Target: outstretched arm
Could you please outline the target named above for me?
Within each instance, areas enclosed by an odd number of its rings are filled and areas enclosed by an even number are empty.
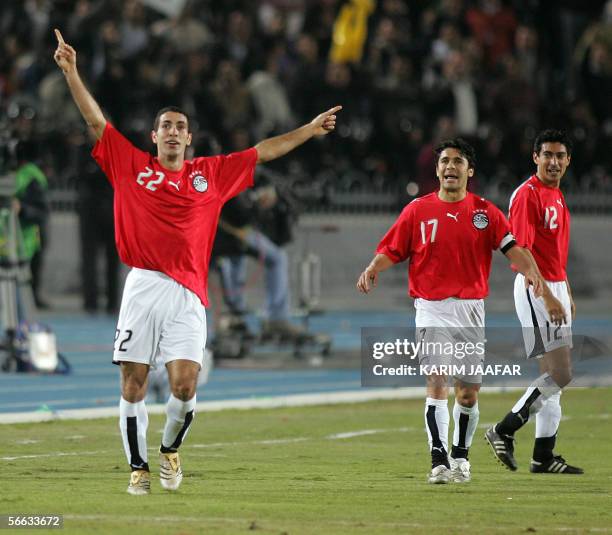
[[[367,293],[377,285],[378,274],[394,265],[394,263],[390,258],[383,254],[377,254],[365,270],[361,274],[357,283],[357,289],[363,293]]]
[[[100,139],[104,131],[106,124],[106,120],[99,106],[85,86],[78,73],[76,63],[76,51],[64,41],[62,36],[59,30],[55,29],[55,34],[58,41],[58,46],[54,54],[54,58],[57,64],[62,70],[73,98],[87,124],[95,134],[96,139]]]
[[[286,154],[307,141],[313,137],[326,135],[335,129],[336,116],[335,113],[342,109],[342,106],[337,106],[319,115],[309,123],[288,133],[284,134],[261,141],[255,147],[258,153],[258,158],[257,163],[264,163],[278,158]]]

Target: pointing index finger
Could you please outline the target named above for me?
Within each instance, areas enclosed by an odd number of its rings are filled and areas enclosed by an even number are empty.
[[[59,30],[60,29],[54,29],[54,32],[56,37],[59,44],[65,44],[65,42],[61,33]]]
[[[327,114],[328,115],[332,115],[336,113],[336,112],[341,110],[342,108],[343,107],[339,105],[332,108],[326,112]]]

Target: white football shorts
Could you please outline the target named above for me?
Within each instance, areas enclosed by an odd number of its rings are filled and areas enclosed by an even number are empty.
[[[194,293],[163,273],[136,268],[132,268],[127,277],[123,294],[115,338],[113,358],[115,364],[123,361],[147,364],[154,368],[156,360],[165,364],[171,361],[181,359],[190,360],[202,365],[206,340],[206,311],[199,298]]]
[[[551,322],[545,307],[543,299],[534,297],[532,286],[525,288],[525,277],[520,273],[515,277],[514,292],[514,298],[516,311],[521,324],[527,358],[538,358],[551,351],[560,347],[567,346],[572,347],[572,331],[571,302],[565,281],[557,282],[546,282],[552,293],[563,305],[566,315],[566,323],[561,326],[557,326]]]
[[[483,363],[485,351],[485,318],[484,299],[465,299],[449,298],[437,301],[433,301],[417,298],[414,303],[416,310],[416,341],[421,343],[419,351],[419,365],[424,366],[451,366],[449,375],[468,383],[480,383],[482,379],[481,373],[471,371]]]

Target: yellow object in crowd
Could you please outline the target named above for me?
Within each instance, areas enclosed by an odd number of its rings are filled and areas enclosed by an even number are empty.
[[[359,63],[363,55],[363,51],[367,35],[367,23],[369,15],[374,11],[376,5],[375,0],[351,0],[341,8],[334,24],[330,57],[331,61],[338,63]]]

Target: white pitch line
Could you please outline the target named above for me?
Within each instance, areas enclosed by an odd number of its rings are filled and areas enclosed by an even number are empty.
[[[367,402],[370,401],[412,399],[424,398],[426,392],[424,387],[407,387],[402,388],[360,389],[356,390],[277,396],[245,398],[216,401],[199,402],[196,406],[196,412],[215,412],[225,410],[243,410],[280,408]],[[57,420],[94,419],[112,417],[118,417],[118,406],[112,407],[50,411],[11,413],[0,413],[0,424],[26,423]],[[167,404],[151,404],[146,407],[149,414],[165,414]],[[46,404],[52,405],[53,401]]]
[[[243,441],[223,442],[204,444],[186,444],[182,448],[193,449],[207,449],[249,445],[279,445],[318,440],[337,440],[375,434],[390,433],[396,432],[401,433],[414,431],[414,428],[404,427],[398,428],[359,430],[329,435],[322,437],[297,437],[248,441]],[[98,451],[94,452],[54,452],[42,454],[36,454],[17,456],[0,457],[1,461],[12,461],[16,460],[55,457],[74,456],[85,454],[90,455],[107,454],[114,453],[111,451]],[[158,447],[149,447],[147,451],[158,451]]]
[[[10,456],[0,457],[0,460],[6,461],[10,461],[26,459],[46,458],[51,457],[64,457],[71,456],[92,455],[96,455],[109,453],[105,451],[93,451],[91,452],[57,452],[42,454],[38,454],[15,456]]]
[[[373,429],[350,432],[339,433],[326,436],[325,438],[329,440],[338,440],[345,439],[362,436],[372,435],[381,433],[394,432],[408,432],[413,431],[416,429],[407,427],[401,427],[403,428],[387,429]]]
[[[197,444],[189,445],[190,448],[204,449],[205,448],[215,448],[233,446],[239,446],[248,444],[251,445],[277,445],[294,443],[312,440],[312,437],[294,437],[296,438],[274,439],[240,442],[240,441],[203,444]]]

